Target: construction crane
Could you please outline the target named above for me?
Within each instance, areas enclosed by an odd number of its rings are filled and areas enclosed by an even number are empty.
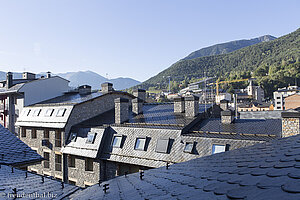
[[[219,95],[219,84],[227,83],[240,82],[251,80],[255,80],[253,78],[249,78],[247,79],[242,79],[227,81],[220,81],[218,80],[214,83],[208,84],[211,85],[216,84],[216,95]]]

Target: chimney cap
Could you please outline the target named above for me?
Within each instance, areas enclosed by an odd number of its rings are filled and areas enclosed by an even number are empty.
[[[100,85],[102,86],[107,86],[105,85],[109,86],[113,86],[113,84],[109,82],[105,82]]]
[[[221,116],[232,116],[233,114],[234,113],[230,110],[224,110],[226,111],[221,111]]]
[[[89,85],[82,85],[78,87],[78,89],[91,88],[91,86]]]
[[[176,97],[173,99],[175,103],[176,102],[184,101],[184,98],[182,97]]]
[[[127,103],[130,101],[128,99],[124,98],[118,98],[113,101],[116,103],[124,103],[122,102]]]
[[[146,92],[146,90],[144,89],[139,88],[137,89],[133,89],[133,92]]]
[[[145,102],[141,99],[139,98],[135,98],[131,101],[134,103],[140,103]]]
[[[187,96],[184,98],[186,102],[187,101],[194,101],[199,100],[199,97],[194,95],[190,95],[192,96]]]

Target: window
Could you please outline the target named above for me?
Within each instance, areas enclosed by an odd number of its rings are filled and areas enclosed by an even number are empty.
[[[55,147],[61,147],[61,133],[58,129],[56,132],[55,130]]]
[[[41,109],[35,109],[33,113],[33,116],[39,116],[41,111]]]
[[[32,139],[36,139],[37,137],[37,132],[35,128],[32,128],[31,133],[31,137]]]
[[[27,112],[26,116],[29,116],[30,112],[31,114],[31,110],[30,108]]]
[[[44,139],[49,139],[49,130],[44,130]]]
[[[89,158],[86,158],[85,161],[85,171],[93,171],[93,160]]]
[[[22,132],[21,135],[22,137],[26,137],[26,128],[22,128]]]
[[[69,155],[68,158],[68,165],[69,167],[73,167],[74,169],[75,165],[75,156],[71,155]]]
[[[243,109],[240,110],[243,111]]]
[[[46,117],[48,117],[52,116],[54,109],[48,109],[45,114]]]
[[[277,109],[281,109],[281,107],[277,107]]]
[[[71,135],[70,139],[72,142],[76,142],[77,137],[77,133],[71,133]]]
[[[46,159],[42,162],[44,162],[44,168],[49,168],[50,166],[50,161],[49,163],[50,159],[50,154],[48,152],[44,152],[44,159]]]
[[[223,145],[213,144],[212,149],[212,154],[220,153],[223,152],[228,151],[230,146],[229,144]]]
[[[55,154],[55,171],[62,171],[62,156],[58,154]]]
[[[114,147],[119,147],[120,149],[122,141],[122,136],[114,136],[113,142],[112,145]]]
[[[138,138],[136,139],[135,148],[133,149],[138,150],[145,150],[145,148],[146,138]]]
[[[64,109],[59,109],[57,112],[56,116],[59,117],[63,117],[65,113],[66,109],[62,108]]]
[[[167,139],[158,139],[157,142],[156,148],[156,152],[161,153],[167,153],[168,151],[169,142],[169,138]]]
[[[87,136],[86,144],[87,143],[92,143],[90,144],[94,143],[94,141],[96,133],[89,132]]]
[[[277,101],[276,104],[281,104],[281,102]]]
[[[184,152],[191,153],[193,153],[194,146],[194,142],[186,142],[184,149]]]
[[[280,97],[277,97],[277,99],[280,99]]]

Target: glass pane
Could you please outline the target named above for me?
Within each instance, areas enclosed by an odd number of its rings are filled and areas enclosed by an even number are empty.
[[[225,145],[213,145],[212,150],[212,154],[218,153],[225,152]]]
[[[121,146],[121,142],[122,138],[121,136],[115,136],[114,139],[113,143],[113,147],[120,147]]]
[[[192,152],[193,147],[193,143],[186,143],[186,145],[184,149],[184,151],[188,152]]]
[[[144,150],[145,143],[145,139],[143,138],[138,138],[136,142],[135,149],[142,150]]]

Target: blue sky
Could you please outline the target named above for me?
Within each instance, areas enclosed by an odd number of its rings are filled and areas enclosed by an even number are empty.
[[[28,0],[24,1],[12,0],[0,1],[0,71],[24,71],[39,72],[50,71],[54,73],[73,71],[80,71],[91,70],[109,78],[128,77],[143,81],[165,69],[178,60],[198,49],[215,44],[240,39],[248,39],[268,34],[279,37],[300,28],[300,0],[269,1],[253,0],[222,0],[216,1],[194,0],[109,0],[105,1],[83,0]]]

